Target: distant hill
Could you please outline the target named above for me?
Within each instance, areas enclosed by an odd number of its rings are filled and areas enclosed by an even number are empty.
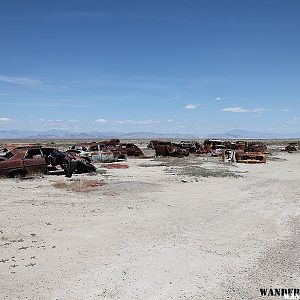
[[[300,133],[290,133],[288,134],[271,132],[273,133],[266,133],[262,132],[250,131],[239,129],[233,129],[235,130],[231,130],[223,134],[223,137],[226,138],[253,138],[262,139],[290,138],[300,138]]]
[[[0,131],[0,139],[19,139],[23,138],[30,139],[57,139],[61,138],[72,139],[93,139],[97,138],[102,139],[112,138],[133,139],[142,139],[175,138],[183,138],[190,139],[198,137],[191,134],[181,134],[173,133],[167,134],[148,132],[135,132],[131,133],[113,132],[98,132],[94,131],[90,132],[75,132],[60,130],[53,129],[48,131],[39,132],[31,131],[26,131],[12,130]]]
[[[265,139],[288,138],[300,138],[300,133],[292,133],[288,134],[278,133],[267,133],[243,130],[239,129],[230,130],[230,131],[222,133],[200,134],[187,134],[169,133],[139,132],[126,133],[118,132],[98,132],[94,131],[88,132],[76,132],[53,129],[51,130],[41,132],[37,131],[6,130],[0,130],[0,139],[107,139],[111,138],[130,139],[184,139],[188,140],[200,138],[208,138],[231,139]]]

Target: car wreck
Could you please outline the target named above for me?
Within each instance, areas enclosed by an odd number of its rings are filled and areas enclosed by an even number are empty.
[[[268,153],[267,147],[264,143],[258,142],[252,142],[248,143],[244,149],[245,152],[258,152],[266,154]]]
[[[181,157],[188,156],[190,152],[189,153],[189,149],[183,148],[182,148],[180,144],[176,144],[171,142],[157,141],[151,141],[155,151],[156,156],[162,156]]]
[[[142,151],[139,147],[132,143],[121,143],[120,146],[121,149],[126,151],[128,157],[129,156],[138,157],[143,158],[144,157],[144,153]]]
[[[216,140],[206,139],[203,144],[203,146],[200,153],[203,154],[207,154],[210,156],[222,156],[223,151],[227,148],[230,148],[225,146],[226,142],[222,140]]]
[[[266,155],[266,154],[259,152],[252,152],[236,151],[235,154],[235,159],[237,163],[266,163],[267,156]]]
[[[198,152],[200,148],[200,144],[198,142],[194,141],[181,141],[180,144],[181,148],[186,149],[188,149],[190,153],[196,153]]]
[[[298,144],[295,142],[291,142],[285,147],[284,151],[289,152],[289,153],[296,152],[298,149]]]
[[[36,148],[20,147],[7,152],[4,156],[0,157],[0,176],[15,177],[23,177],[30,174],[50,174],[56,171],[60,171],[67,176],[71,177],[73,173],[84,173],[94,171],[97,169],[85,160],[76,158],[53,148],[40,147]]]
[[[121,158],[126,159],[127,156],[140,157],[144,157],[144,155],[142,151],[139,147],[132,143],[121,143],[119,139],[112,139],[110,140],[102,141],[101,143],[106,145],[110,150],[115,151],[120,151],[121,153]]]
[[[126,160],[128,156],[141,157],[145,157],[142,151],[139,147],[132,143],[120,143],[120,140],[116,139],[111,139],[113,140],[109,140],[98,142],[90,142],[82,143],[75,145],[68,150],[68,152],[74,150],[78,151],[79,155],[84,158],[92,162],[115,162],[119,160]]]
[[[114,149],[110,149],[107,145],[100,143],[93,142],[91,143],[82,143],[72,146],[71,149],[67,150],[68,153],[77,153],[80,157],[85,159],[91,162],[116,162],[120,158],[121,152],[119,151],[114,151]]]

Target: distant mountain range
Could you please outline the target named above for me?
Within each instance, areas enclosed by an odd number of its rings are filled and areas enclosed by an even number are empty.
[[[70,131],[53,129],[51,130],[41,132],[37,131],[6,130],[0,130],[0,139],[106,139],[110,138],[131,139],[166,139],[170,138],[177,139],[194,139],[198,138],[231,139],[265,139],[288,138],[300,138],[300,133],[293,133],[289,134],[283,133],[268,133],[258,132],[236,129],[224,133],[200,134],[183,134],[173,133],[165,134],[161,133],[145,132],[121,133],[123,132],[98,132],[94,131],[88,132],[74,132]]]
[[[270,133],[251,131],[244,130],[240,129],[234,129],[224,133],[207,135],[211,137],[211,138],[215,137],[224,138],[231,139],[229,138],[236,139],[242,138],[249,139],[268,139],[289,138],[300,138],[300,132],[298,133],[278,133],[274,132]]]

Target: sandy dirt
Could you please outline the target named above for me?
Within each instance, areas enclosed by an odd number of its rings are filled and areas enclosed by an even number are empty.
[[[300,154],[278,153],[276,158],[259,165],[236,165],[225,166],[217,159],[197,158],[182,162],[177,159],[131,159],[127,161],[129,168],[107,170],[95,175],[74,175],[71,179],[60,176],[47,176],[24,179],[0,179],[0,299],[56,299],[60,300],[83,299],[261,299],[259,288],[300,288],[300,282],[300,216]],[[87,180],[102,180],[107,184],[93,187],[85,192],[72,191],[54,183],[65,182],[69,183]],[[202,166],[201,172],[197,172],[197,165]],[[212,173],[202,172],[204,170],[216,170]]]

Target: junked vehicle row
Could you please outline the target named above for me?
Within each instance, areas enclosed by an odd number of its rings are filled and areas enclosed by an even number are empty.
[[[194,141],[182,141],[178,144],[170,142],[152,140],[147,147],[155,149],[156,156],[173,156],[180,157],[187,156],[190,154],[213,156],[217,157],[222,156],[224,161],[228,162],[229,161],[233,162],[234,161],[241,163],[265,163],[268,154],[267,150],[267,146],[261,142],[234,141],[213,140],[207,139],[202,143]]]
[[[71,177],[73,173],[87,173],[96,171],[96,167],[92,164],[98,162],[109,163],[127,159],[127,156],[144,157],[143,152],[135,145],[131,143],[121,143],[118,139],[99,142],[89,142],[77,144],[64,151],[35,144],[8,144],[0,150],[0,176],[15,177],[23,177],[29,174],[63,174],[68,177]]]
[[[141,149],[133,143],[121,143],[119,139],[113,139],[97,142],[84,142],[75,144],[63,151],[57,149],[52,147],[43,146],[38,144],[7,144],[0,148],[0,176],[15,177],[20,177],[29,174],[39,173],[48,174],[63,174],[66,176],[71,177],[73,173],[87,173],[96,171],[95,163],[113,163],[126,160],[129,157],[142,158],[146,157]],[[196,141],[182,141],[178,143],[168,141],[154,140],[150,141],[147,147],[155,152],[155,156],[186,157],[190,155],[199,156],[221,157],[224,162],[251,163],[266,163],[268,152],[267,145],[261,142],[239,141],[227,141],[210,139],[206,139],[203,143]],[[298,150],[298,143],[292,142],[282,150],[289,152],[294,152]]]

